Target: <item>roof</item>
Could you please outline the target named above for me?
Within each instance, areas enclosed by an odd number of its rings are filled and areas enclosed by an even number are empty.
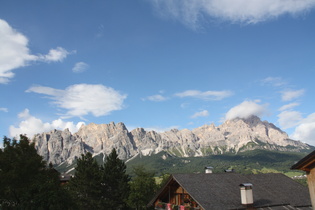
[[[236,173],[223,173],[219,174],[175,174],[171,176],[168,182],[169,184],[173,180],[183,187],[198,204],[205,209],[242,209],[245,207],[241,205],[241,198],[239,185],[243,183],[251,183],[253,187],[254,208],[268,209],[270,206],[278,207],[290,206],[295,207],[310,207],[311,203],[309,195],[308,188],[296,182],[290,178],[282,174],[271,173],[269,174],[252,174],[244,175]],[[167,185],[167,183],[150,203],[152,205],[159,195]],[[275,210],[279,208],[271,208]]]
[[[303,158],[291,167],[291,169],[297,169],[306,171],[310,171],[311,168],[315,167],[315,151],[312,152]]]

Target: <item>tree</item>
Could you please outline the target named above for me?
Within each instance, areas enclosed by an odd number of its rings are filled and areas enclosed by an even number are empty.
[[[128,183],[130,180],[129,174],[126,174],[126,166],[124,162],[118,158],[118,154],[114,148],[109,155],[105,157],[105,162],[103,168],[102,185],[103,183],[103,196],[104,194],[103,205],[109,210],[113,209],[114,210],[123,209],[127,209],[127,202],[129,194],[129,187]]]
[[[4,136],[3,143],[4,148],[0,150],[0,209],[46,209],[70,209],[67,201],[68,198],[66,192],[61,189],[59,181],[58,172],[52,168],[48,168],[40,155],[38,155],[34,146],[34,143],[30,143],[26,136],[21,135],[19,140],[14,139],[12,140]]]
[[[146,171],[144,167],[143,166],[139,166],[134,168],[133,169],[133,170],[136,176],[134,177],[130,183],[131,193],[130,191],[129,200],[129,205],[134,209],[140,210],[145,209],[147,204],[150,200],[154,194],[157,188],[153,172]]]
[[[101,168],[93,158],[91,153],[87,153],[84,155],[83,153],[77,161],[77,165],[75,169],[76,170],[74,178],[71,179],[69,183],[69,189],[73,197],[75,202],[78,206],[79,209],[102,209],[101,204],[101,199],[103,198],[102,194],[101,175]]]

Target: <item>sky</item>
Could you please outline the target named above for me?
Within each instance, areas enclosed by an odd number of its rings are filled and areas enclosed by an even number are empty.
[[[0,0],[0,135],[12,138],[20,134],[27,134],[30,138],[35,134],[57,129],[63,130],[69,128],[73,134],[84,124],[97,123],[123,122],[129,130],[140,127],[161,132],[173,129],[193,129],[212,122],[217,126],[228,120],[239,117],[244,118],[255,115],[274,124],[286,132],[293,139],[315,145],[315,0],[132,0],[66,0],[42,1]]]

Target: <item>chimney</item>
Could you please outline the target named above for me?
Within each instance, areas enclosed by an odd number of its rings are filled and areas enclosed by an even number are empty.
[[[207,174],[208,173],[212,173],[213,171],[213,167],[209,166],[208,166],[206,167],[205,168],[205,173]]]
[[[252,189],[253,185],[250,183],[244,183],[239,185],[240,187],[241,197],[241,201],[242,205],[246,206],[247,208],[251,208],[253,205],[253,194]]]

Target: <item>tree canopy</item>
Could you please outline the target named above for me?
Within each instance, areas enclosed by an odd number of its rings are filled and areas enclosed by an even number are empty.
[[[100,169],[96,161],[92,156],[91,153],[86,153],[88,154],[83,155],[77,160],[77,164],[75,176],[71,180],[69,184],[69,188],[72,195],[76,204],[79,209],[100,209],[101,205],[101,174]]]
[[[118,158],[118,155],[115,149],[113,148],[110,154],[106,156],[104,165],[103,170],[103,176],[102,181],[104,186],[103,191],[105,198],[105,203],[104,203],[107,207],[107,209],[126,209],[127,205],[127,202],[130,190],[128,182],[131,180],[128,174],[126,174],[126,166],[124,162]]]
[[[135,176],[130,183],[131,193],[130,191],[129,200],[129,205],[134,209],[140,210],[145,209],[147,209],[146,206],[154,194],[156,190],[157,187],[154,176],[154,174],[156,173],[147,171],[143,166],[138,166],[133,168],[135,175]]]
[[[53,209],[68,208],[69,206],[67,194],[60,186],[58,172],[51,167],[48,167],[42,157],[38,155],[34,146],[34,143],[30,143],[28,137],[21,135],[19,140],[14,139],[12,140],[4,136],[3,143],[4,148],[0,150],[0,209],[12,208],[17,209]]]

